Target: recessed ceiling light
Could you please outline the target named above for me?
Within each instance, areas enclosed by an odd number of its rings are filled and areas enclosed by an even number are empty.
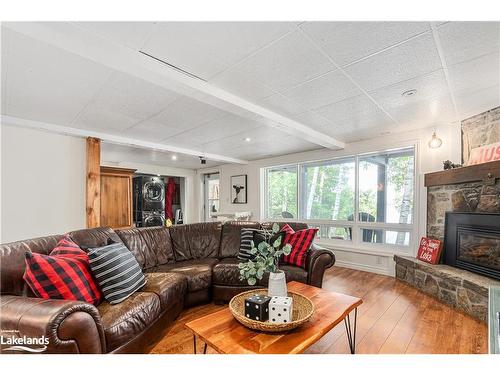
[[[404,97],[411,97],[415,95],[416,95],[417,91],[416,89],[409,89],[411,90],[404,91],[401,95]]]
[[[173,161],[177,160],[177,156],[176,155],[172,155],[171,158]]]
[[[247,137],[243,140],[246,142],[250,142],[251,140],[251,138],[249,137]]]

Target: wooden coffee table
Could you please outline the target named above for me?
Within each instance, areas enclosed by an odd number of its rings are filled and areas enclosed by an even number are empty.
[[[355,354],[357,308],[363,301],[359,298],[339,293],[331,292],[315,287],[297,282],[291,282],[287,284],[288,290],[305,295],[314,303],[315,311],[310,321],[292,331],[281,333],[267,333],[250,330],[235,320],[228,307],[219,311],[186,323],[186,327],[193,332],[194,351],[196,355],[196,343],[197,337],[204,342],[204,353],[206,353],[207,345],[219,353],[230,354],[287,354],[302,353],[338,324],[344,321],[351,354]],[[354,310],[354,317],[352,326],[350,314]]]

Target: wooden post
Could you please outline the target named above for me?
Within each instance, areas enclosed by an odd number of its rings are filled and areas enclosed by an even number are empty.
[[[101,139],[89,137],[86,140],[87,165],[86,190],[86,212],[87,228],[94,228],[100,226],[100,200],[101,196],[100,175],[100,151]]]

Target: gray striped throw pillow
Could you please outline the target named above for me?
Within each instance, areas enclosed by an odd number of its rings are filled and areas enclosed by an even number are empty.
[[[239,252],[237,258],[243,261],[253,260],[256,255],[250,253],[252,248],[251,242],[254,241],[254,246],[257,247],[260,242],[265,241],[265,234],[264,230],[253,229],[249,228],[242,228],[241,231],[240,243],[240,247]]]
[[[116,304],[123,301],[146,284],[146,279],[137,261],[134,256],[126,247],[123,243],[114,243],[101,247],[89,249],[88,254],[90,263],[90,267],[105,298],[111,304]]]

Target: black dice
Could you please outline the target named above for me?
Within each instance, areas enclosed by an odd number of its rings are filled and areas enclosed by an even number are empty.
[[[250,319],[258,321],[267,321],[269,317],[269,304],[271,297],[264,295],[257,295],[257,294],[245,299],[245,316]]]

